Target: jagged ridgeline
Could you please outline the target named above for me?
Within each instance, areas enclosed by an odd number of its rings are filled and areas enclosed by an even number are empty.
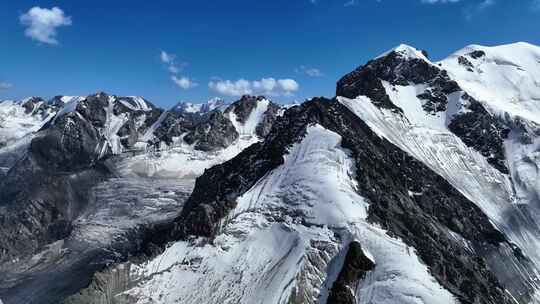
[[[32,98],[19,101],[5,101],[0,104],[2,118],[0,160],[1,165],[0,196],[0,268],[5,275],[0,281],[0,298],[6,303],[55,303],[87,286],[95,272],[112,263],[123,261],[129,256],[142,254],[148,249],[142,246],[147,227],[153,224],[170,222],[179,211],[185,198],[191,191],[194,176],[200,175],[205,168],[233,157],[245,147],[260,140],[269,130],[281,107],[263,97],[246,96],[230,104],[215,99],[197,106],[183,102],[169,110],[162,110],[141,97],[121,97],[99,93],[94,95],[82,97],[59,96],[47,101],[40,98]],[[48,277],[73,278],[54,281]],[[27,293],[32,287],[37,289],[35,293]]]
[[[245,96],[230,105],[216,98],[203,105],[182,103],[165,112],[142,98],[111,96],[103,93],[86,97],[59,97],[47,102],[40,99],[1,103],[20,121],[28,121],[22,129],[13,118],[7,126],[22,131],[0,137],[4,143],[0,150],[2,171],[0,227],[1,269],[8,279],[0,280],[0,299],[6,303],[360,303],[540,303],[539,281],[540,261],[540,169],[540,48],[523,42],[496,47],[469,46],[438,62],[431,61],[427,53],[403,44],[367,62],[338,80],[335,98],[314,98],[295,106],[282,106],[263,97]],[[69,281],[43,278],[70,277]]]

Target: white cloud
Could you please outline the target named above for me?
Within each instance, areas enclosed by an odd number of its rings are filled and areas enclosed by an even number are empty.
[[[494,5],[495,4],[495,0],[483,0],[482,2],[478,4],[478,9],[482,10]]]
[[[170,73],[174,74],[178,74],[180,72],[188,65],[186,62],[182,62],[178,63],[176,60],[176,55],[167,52],[162,50],[160,54],[160,59],[163,64],[165,64]]]
[[[182,76],[178,75],[188,64],[183,62],[178,64],[176,60],[176,55],[167,52],[162,50],[160,53],[160,59],[162,63],[166,65],[167,69],[171,75],[170,74],[170,79],[179,87],[186,90],[197,86],[199,85],[187,76]]]
[[[161,61],[166,64],[169,64],[173,62],[175,57],[174,55],[170,54],[165,51],[162,50],[160,56]]]
[[[259,80],[250,81],[245,79],[239,79],[235,81],[227,80],[218,80],[210,81],[208,85],[210,89],[219,93],[220,94],[230,96],[240,96],[250,94],[260,94],[270,96],[288,96],[299,90],[299,85],[294,79],[275,79],[271,77],[267,78],[263,78]]]
[[[482,0],[481,2],[477,3],[474,5],[468,6],[464,11],[465,19],[470,20],[476,15],[483,12],[484,11],[497,3],[496,2],[495,0]]]
[[[320,69],[312,67],[300,66],[299,68],[295,69],[296,73],[304,74],[311,77],[320,77],[324,76],[324,75]]]
[[[0,82],[0,91],[3,90],[7,90],[13,87],[13,84],[5,82]]]
[[[208,85],[210,89],[211,89],[223,95],[234,96],[239,96],[249,94],[253,94],[251,82],[244,79],[240,79],[234,82],[229,80],[210,81]]]
[[[179,87],[186,90],[198,86],[198,84],[189,78],[184,76],[177,77],[176,75],[172,75],[171,78],[172,81]]]
[[[28,12],[20,16],[20,21],[22,25],[27,26],[24,34],[34,40],[47,44],[58,44],[57,35],[57,28],[63,26],[68,26],[72,24],[71,17],[65,15],[63,11],[57,7],[50,9],[38,7],[37,6],[31,8]]]
[[[282,79],[278,80],[278,85],[287,95],[292,93],[298,91],[299,87],[299,85],[295,80],[291,79]]]

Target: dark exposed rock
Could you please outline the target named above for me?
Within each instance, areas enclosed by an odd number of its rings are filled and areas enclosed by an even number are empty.
[[[33,114],[38,107],[45,102],[44,101],[42,98],[36,97],[31,97],[23,103],[22,104],[23,108],[25,109],[25,113],[28,114]]]
[[[470,61],[466,58],[463,56],[459,56],[458,58],[458,62],[461,66],[462,65],[467,68],[468,71],[473,72],[473,67],[474,67]]]
[[[39,97],[32,97],[25,100],[21,105],[25,110],[26,114],[35,116],[38,115],[41,119],[45,119],[48,115],[52,114],[60,108],[56,105],[46,101]]]
[[[186,238],[192,235],[212,237],[219,233],[219,223],[236,205],[236,199],[250,188],[268,172],[283,163],[283,156],[289,147],[303,137],[308,125],[317,123],[342,136],[342,146],[350,150],[356,162],[356,173],[360,194],[370,202],[369,219],[387,229],[391,235],[399,237],[410,246],[414,247],[437,281],[464,303],[513,303],[495,276],[489,270],[484,260],[468,251],[448,233],[453,231],[477,246],[496,248],[502,243],[507,243],[505,236],[495,229],[485,214],[451,185],[424,165],[373,133],[367,125],[342,105],[335,101],[315,99],[300,106],[289,109],[275,124],[264,142],[253,145],[231,160],[208,170],[197,179],[195,188],[171,232],[173,239]]]
[[[433,114],[447,110],[448,99],[448,95],[457,92],[461,90],[457,83],[449,78],[448,74],[445,70],[441,70],[439,74],[429,83],[429,87],[421,94],[417,96],[420,99],[424,100],[423,109],[427,112]]]
[[[240,136],[229,118],[231,111],[235,115],[237,122],[241,124],[245,123],[259,102],[265,99],[263,96],[253,96],[245,95],[239,100],[231,104],[222,112],[222,107],[218,106],[214,110],[205,111],[191,112],[183,110],[181,105],[168,112],[158,128],[154,132],[156,139],[155,145],[164,142],[171,147],[175,138],[182,138],[187,144],[195,144],[194,148],[203,151],[213,151],[225,148],[232,144]],[[261,121],[256,127],[256,134],[261,137],[266,136],[269,132],[280,111],[281,107],[274,103],[270,102],[266,111]]]
[[[235,102],[228,107],[225,111],[225,113],[233,111],[236,116],[237,121],[242,124],[246,122],[249,116],[256,107],[258,102],[266,98],[263,96],[257,96],[243,95],[241,99]]]
[[[257,107],[258,103],[266,99],[264,96],[257,96],[243,95],[241,99],[231,104],[225,111],[225,113],[234,112],[237,122],[244,124],[247,120],[255,108]],[[270,132],[272,125],[276,119],[281,108],[281,107],[274,103],[270,101],[267,109],[264,114],[261,122],[257,125],[256,130],[256,135],[262,138],[266,136]]]
[[[73,105],[73,109],[60,114],[43,126],[31,141],[28,152],[19,159],[0,182],[0,208],[5,208],[0,211],[0,240],[0,260],[15,255],[23,256],[31,254],[45,244],[64,238],[71,231],[71,222],[85,206],[90,188],[111,174],[107,167],[103,165],[106,158],[112,155],[111,147],[105,135],[111,122],[106,109],[111,109],[116,105],[111,103],[115,99],[104,93],[98,93],[79,101]],[[123,115],[127,122],[142,115],[141,111],[120,107],[116,110],[118,115]],[[126,130],[126,136],[135,136],[148,126],[141,124],[135,128]],[[142,124],[150,124],[153,121],[146,121]],[[153,112],[147,110],[145,116]]]
[[[403,112],[400,108],[394,105],[387,94],[381,81],[386,81],[393,85],[398,85],[405,86],[411,84],[426,84],[431,88],[417,97],[427,100],[424,107],[426,111],[435,112],[446,110],[447,99],[445,95],[459,90],[459,86],[454,81],[450,80],[446,71],[439,68],[420,58],[409,58],[403,57],[399,52],[393,51],[387,55],[370,61],[365,66],[361,66],[352,72],[346,75],[338,81],[337,86],[336,95],[351,98],[355,98],[362,95],[369,97],[377,105],[381,107],[391,109],[397,112]]]
[[[54,124],[50,123],[48,128],[46,128],[36,135],[32,141],[30,147],[30,152],[35,160],[42,166],[53,169],[56,171],[72,171],[91,166],[98,159],[100,155],[96,148],[104,140],[95,127],[87,120],[82,118],[77,115],[70,115],[57,118]],[[96,124],[104,125],[105,117],[98,115],[93,118]]]
[[[179,137],[183,134],[194,128],[194,120],[191,115],[187,115],[180,113],[172,111],[168,111],[165,115],[158,128],[154,131],[154,135],[156,139],[156,143],[163,142],[170,146],[173,144],[173,140],[175,137]]]
[[[267,110],[264,114],[262,121],[257,125],[256,129],[256,133],[259,137],[263,138],[270,133],[271,129],[273,125],[276,120],[280,110],[281,110],[281,107],[271,102],[270,102]]]
[[[365,255],[359,242],[354,241],[350,243],[348,248],[344,263],[337,278],[334,282],[327,301],[327,304],[354,304],[358,303],[354,293],[359,282],[364,279],[367,272],[373,270],[376,266],[374,262],[372,261]]]
[[[213,111],[209,115],[205,122],[199,124],[183,138],[189,144],[195,144],[195,149],[202,151],[212,151],[225,148],[232,144],[239,136],[235,128],[229,120],[219,111]]]
[[[484,51],[480,50],[476,50],[474,51],[473,51],[467,54],[469,56],[473,58],[474,59],[478,59],[485,56],[486,55]]]
[[[163,110],[156,107],[147,100],[143,100],[150,108],[150,110],[141,110],[143,109],[134,110],[138,105],[133,99],[132,97],[119,97],[118,100],[125,102],[133,106],[128,108],[123,102],[115,102],[113,108],[113,113],[116,115],[125,115],[130,118],[120,129],[117,134],[121,137],[121,142],[124,147],[132,147],[138,140],[140,134],[144,134],[160,116],[162,114]]]
[[[103,166],[87,169],[82,169],[74,173],[51,173],[55,170],[37,161],[31,153],[17,163],[15,168],[9,171],[5,178],[0,183],[0,263],[13,257],[23,258],[34,253],[38,249],[47,244],[66,237],[72,231],[72,222],[84,207],[91,187],[111,174]]]
[[[449,129],[461,139],[467,146],[472,147],[486,157],[489,163],[504,174],[509,172],[506,163],[504,148],[504,141],[507,137],[510,131],[501,121],[488,112],[478,101],[466,94],[463,98],[469,101],[469,105],[467,107],[469,111],[455,116],[449,125]]]
[[[362,95],[370,97],[375,104],[381,107],[392,109],[401,114],[402,109],[392,104],[380,80],[388,81],[392,84],[402,85],[423,83],[428,86],[425,91],[416,96],[424,101],[423,108],[428,113],[434,114],[447,110],[448,95],[462,90],[455,80],[451,80],[447,72],[419,58],[404,58],[394,51],[383,57],[370,61],[366,66],[358,68],[341,79],[337,86],[337,95],[352,98]],[[471,101],[468,107],[469,112],[457,115],[449,125],[449,129],[456,135],[468,146],[480,152],[495,168],[504,173],[509,173],[506,165],[503,142],[509,132],[508,128],[499,119],[488,113],[480,103],[464,93],[463,99]],[[475,51],[467,55],[478,59],[486,54],[482,51]],[[462,56],[457,58],[464,64],[473,64],[466,58]]]

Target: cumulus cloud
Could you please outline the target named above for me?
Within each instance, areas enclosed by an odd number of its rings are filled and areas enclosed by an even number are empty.
[[[3,90],[7,90],[13,87],[13,84],[5,82],[0,82],[0,91]]]
[[[186,76],[180,76],[179,74],[188,64],[183,62],[179,64],[176,60],[176,55],[167,52],[162,50],[160,53],[160,59],[162,63],[166,66],[170,74],[170,78],[173,82],[175,84],[182,89],[187,90],[196,87],[198,84],[188,77]]]
[[[38,7],[37,6],[31,8],[28,12],[20,16],[20,21],[22,25],[26,26],[25,35],[34,40],[47,44],[58,44],[57,35],[57,28],[64,26],[70,26],[72,23],[71,17],[65,15],[63,11],[57,7],[50,9]]]
[[[248,94],[258,94],[270,96],[289,96],[299,90],[299,85],[294,79],[277,79],[270,77],[268,78],[263,78],[259,80],[250,81],[245,79],[239,79],[235,81],[227,80],[216,80],[210,81],[208,85],[210,89],[222,95],[233,96],[240,96]]]
[[[187,77],[183,76],[177,77],[176,75],[172,75],[171,78],[172,81],[179,87],[186,90],[192,88],[196,87],[198,84],[191,79]]]
[[[304,74],[311,77],[320,77],[324,76],[324,75],[321,70],[317,68],[304,66],[300,66],[299,68],[295,69],[296,73]]]

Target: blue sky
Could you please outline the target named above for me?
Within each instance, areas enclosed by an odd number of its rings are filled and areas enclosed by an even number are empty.
[[[288,102],[314,96],[333,96],[337,78],[384,51],[402,43],[428,50],[432,59],[440,59],[469,44],[493,45],[522,41],[540,45],[540,0],[354,0],[287,0],[169,1],[159,0],[101,1],[34,1],[18,0],[0,2],[0,35],[3,41],[0,50],[0,98],[20,98],[28,96],[84,95],[99,91],[120,95],[141,95],[161,106],[170,106],[181,100],[200,102],[216,95],[233,101],[236,95],[246,92],[271,94],[274,100]],[[30,11],[34,6],[42,9]]]

